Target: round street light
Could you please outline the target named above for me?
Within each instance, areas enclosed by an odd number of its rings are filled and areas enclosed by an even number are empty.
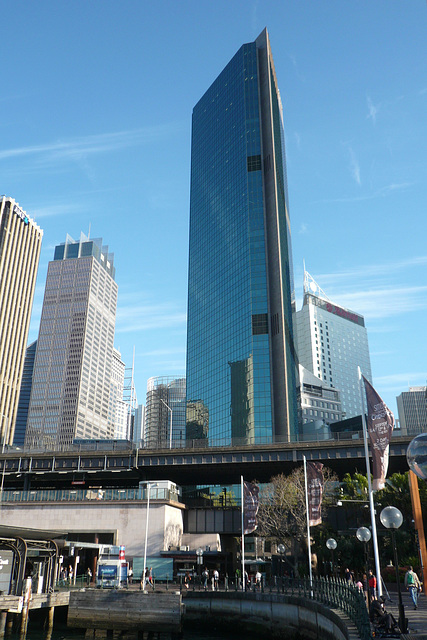
[[[387,506],[380,512],[380,521],[386,528],[390,529],[392,540],[396,573],[396,577],[398,593],[399,607],[399,627],[402,634],[407,634],[407,622],[405,618],[404,608],[402,600],[399,573],[397,550],[395,535],[395,530],[399,528],[403,521],[403,516],[399,509],[393,506]]]
[[[415,437],[410,443],[407,449],[407,453],[406,455],[409,468],[421,479],[426,480],[427,478],[427,433],[422,433]]]
[[[357,529],[356,534],[357,539],[361,542],[368,542],[371,538],[371,534],[370,530],[366,527],[361,527]]]
[[[335,575],[334,553],[334,551],[337,547],[337,543],[335,539],[331,538],[329,538],[326,542],[326,547],[331,551],[331,555],[332,563],[331,561],[332,567],[332,575]]]

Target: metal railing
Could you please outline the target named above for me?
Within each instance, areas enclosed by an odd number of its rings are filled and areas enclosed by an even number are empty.
[[[146,500],[146,488],[131,488],[129,489],[79,489],[75,490],[69,489],[62,490],[58,489],[22,491],[3,491],[0,498],[0,502],[9,503],[50,502],[92,502],[137,501]],[[180,501],[179,495],[165,488],[150,487],[150,500]]]
[[[245,591],[255,593],[293,595],[305,598],[325,605],[330,608],[337,608],[344,612],[356,626],[361,640],[372,640],[372,634],[368,611],[364,594],[356,587],[339,578],[322,577],[313,579],[311,584],[309,578],[281,578],[274,576],[268,580],[262,579],[261,584],[257,585],[251,582],[247,585]],[[205,588],[201,576],[194,576],[189,583],[188,589],[192,590],[221,591],[229,592],[242,590],[241,579],[230,579],[226,576],[215,589],[210,578]],[[180,591],[185,592],[187,588],[181,576],[180,581]]]
[[[138,447],[132,442],[119,440],[115,441],[107,440],[100,440],[84,443],[76,443],[64,445],[58,445],[36,444],[18,447],[6,445],[6,453],[34,454],[59,452],[66,453],[105,452],[131,453],[137,450],[146,451],[210,449],[238,448],[246,446],[267,446],[289,444],[289,445],[298,444],[336,441],[363,440],[362,430],[352,431],[332,432],[326,436],[324,433],[316,434],[296,434],[290,440],[285,436],[264,436],[260,438],[226,438],[222,440],[192,439],[173,440],[171,444],[169,438],[153,443],[145,443],[143,447]],[[392,435],[392,440],[403,438],[413,437],[423,432],[422,428],[416,429],[395,429]]]

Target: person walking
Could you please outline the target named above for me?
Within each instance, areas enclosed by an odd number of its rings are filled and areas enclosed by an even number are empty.
[[[219,586],[219,573],[217,569],[215,569],[213,573],[214,585],[214,590],[217,591]]]
[[[407,589],[408,590],[414,606],[414,610],[416,610],[418,606],[418,593],[421,589],[421,583],[417,575],[413,570],[413,566],[409,566],[409,568],[405,575],[404,584]]]
[[[202,572],[203,587],[206,592],[208,585],[209,573],[207,569],[207,567],[205,567],[203,573]]]
[[[376,599],[376,595],[377,581],[376,577],[373,573],[372,570],[369,570],[368,577],[369,595],[369,599],[370,603],[373,599]]]

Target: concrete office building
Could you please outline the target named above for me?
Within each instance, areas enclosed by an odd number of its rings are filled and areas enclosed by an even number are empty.
[[[0,203],[0,429],[1,441],[9,444],[13,442],[17,410],[29,328],[43,233],[41,229],[12,198],[1,196]]]
[[[113,256],[102,243],[102,239],[90,239],[81,234],[80,241],[75,241],[68,235],[66,242],[57,246],[54,253],[54,260],[49,264],[36,354],[25,444],[29,446],[61,446],[71,444],[74,438],[94,439],[113,438],[113,432],[108,417],[110,396],[117,293]]]
[[[328,425],[342,420],[342,414],[340,396],[339,391],[306,369],[301,365],[299,365],[299,379],[300,383],[299,392],[299,398],[301,409],[302,437],[308,440],[312,439],[321,434],[322,438],[330,437],[330,432]]]
[[[18,405],[13,443],[16,446],[21,447],[24,445],[31,392],[37,341],[35,341],[27,347],[25,357]]]
[[[186,381],[184,377],[163,376],[150,378],[147,382],[147,389],[145,419],[145,446],[151,448],[162,448],[166,447],[184,445],[186,437],[186,409],[185,405],[186,391]]]
[[[343,417],[350,418],[361,414],[365,409],[362,404],[358,374],[358,366],[367,379],[372,382],[370,359],[367,332],[363,316],[331,302],[326,295],[309,274],[305,271],[304,280],[304,299],[302,309],[295,314],[295,325],[299,363],[312,373],[332,387],[339,389],[341,398]]]
[[[400,429],[404,432],[410,434],[415,434],[422,433],[427,431],[427,386],[418,386],[416,387],[410,387],[409,391],[403,392],[396,398],[399,418]]]
[[[234,438],[248,443],[270,442],[274,439],[288,441],[295,437],[298,427],[296,387],[296,368],[292,321],[294,298],[282,107],[268,35],[265,29],[254,42],[243,45],[193,109],[192,139],[187,358],[187,404],[190,413],[187,418],[189,432],[208,438],[210,444],[229,444]],[[198,414],[203,422],[195,424]]]

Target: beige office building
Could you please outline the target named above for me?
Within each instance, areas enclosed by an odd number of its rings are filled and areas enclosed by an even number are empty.
[[[79,241],[75,241],[68,235],[66,242],[56,246],[53,261],[49,262],[35,361],[25,441],[25,445],[32,447],[42,446],[47,447],[68,446],[76,439],[102,439],[114,437],[113,426],[108,419],[110,395],[117,294],[113,256],[103,244],[101,238],[88,239],[82,233]]]
[[[0,412],[1,442],[12,443],[13,439],[20,388],[38,267],[43,231],[21,208],[12,198],[1,196],[0,203]]]

